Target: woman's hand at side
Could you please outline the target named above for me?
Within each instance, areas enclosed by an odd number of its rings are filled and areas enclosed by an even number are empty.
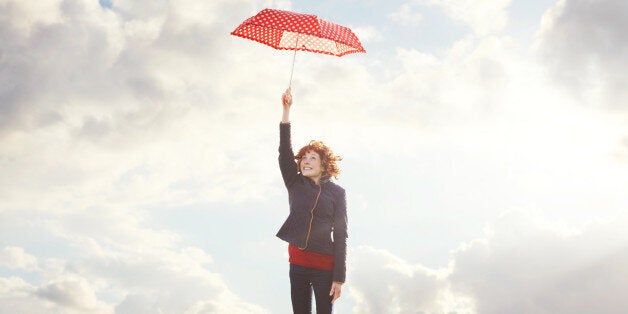
[[[282,102],[283,108],[282,123],[290,123],[289,118],[290,108],[292,104],[292,100],[291,89],[290,87],[285,90],[282,96]]]
[[[334,281],[332,284],[330,294],[328,295],[332,296],[331,304],[332,302],[333,304],[335,300],[341,297],[341,292],[342,284],[344,283]]]

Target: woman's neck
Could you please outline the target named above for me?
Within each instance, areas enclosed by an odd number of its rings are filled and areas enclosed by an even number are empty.
[[[315,183],[315,185],[319,185],[321,180],[321,177],[323,176],[319,176],[315,177],[307,177]]]

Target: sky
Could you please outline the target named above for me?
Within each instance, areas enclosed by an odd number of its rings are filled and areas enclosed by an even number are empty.
[[[628,196],[628,93],[624,85],[628,80],[628,2],[619,0],[426,0],[386,1],[150,0],[0,0],[0,305],[1,313],[291,313],[286,244],[274,236],[288,214],[288,202],[277,164],[281,95],[288,85],[293,54],[229,35],[241,22],[266,7],[312,14],[353,29],[367,52],[339,57],[298,52],[292,85],[294,102],[291,116],[294,148],[321,139],[343,158],[337,183],[347,190],[349,226],[347,277],[335,313],[624,313],[628,306]]]

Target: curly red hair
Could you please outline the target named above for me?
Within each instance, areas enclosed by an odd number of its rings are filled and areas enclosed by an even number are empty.
[[[298,169],[301,169],[300,164],[302,159],[308,151],[312,151],[316,152],[320,156],[321,160],[321,165],[323,169],[322,176],[334,177],[336,180],[341,171],[339,167],[336,162],[342,160],[342,157],[335,155],[330,148],[320,141],[312,140],[308,144],[301,148],[295,156],[295,159],[297,162]]]

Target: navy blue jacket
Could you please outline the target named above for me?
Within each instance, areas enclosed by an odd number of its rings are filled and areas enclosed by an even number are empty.
[[[314,181],[302,175],[298,170],[291,144],[290,124],[280,124],[279,165],[285,185],[288,191],[290,210],[289,215],[277,234],[279,238],[300,248],[312,252],[330,255],[334,255],[333,281],[344,282],[346,274],[346,250],[347,228],[346,195],[344,189],[333,182],[327,177],[322,178],[317,186]]]

